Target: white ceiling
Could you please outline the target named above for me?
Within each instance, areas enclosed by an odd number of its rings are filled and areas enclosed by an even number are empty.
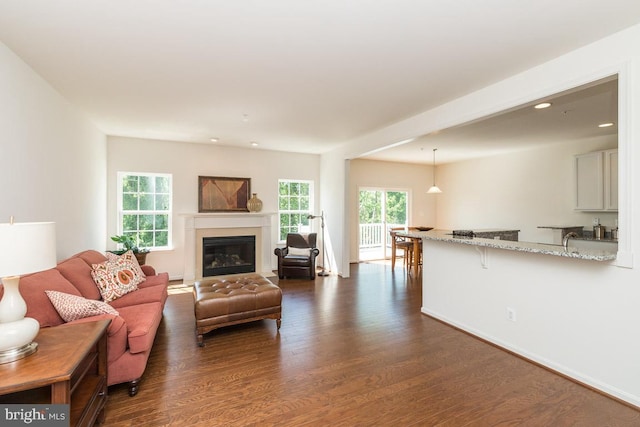
[[[433,148],[437,149],[436,156],[436,164],[440,164],[496,155],[574,141],[584,141],[598,139],[617,139],[618,127],[618,81],[616,76],[576,88],[542,99],[533,101],[505,112],[419,137],[403,145],[365,156],[366,159],[433,164]],[[551,106],[545,109],[534,109],[535,105],[542,101],[550,102]],[[609,127],[599,128],[602,123],[614,123]]]
[[[636,0],[485,0],[232,0],[0,0],[0,40],[109,135],[208,143],[211,137],[221,138],[219,144],[247,147],[252,140],[264,149],[319,153],[488,85],[640,22],[640,2]]]

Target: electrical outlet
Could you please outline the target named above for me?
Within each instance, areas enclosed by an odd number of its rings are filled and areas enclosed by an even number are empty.
[[[516,322],[516,310],[512,308],[508,307],[507,308],[507,319],[511,321]]]

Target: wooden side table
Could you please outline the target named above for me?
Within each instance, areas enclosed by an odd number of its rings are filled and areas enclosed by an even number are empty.
[[[38,352],[23,359],[0,365],[0,403],[15,404],[70,404],[70,426],[91,426],[97,421],[104,422],[104,409],[107,399],[107,337],[106,330],[111,320],[100,321],[75,324],[68,324],[47,328],[42,328],[35,340],[38,344]]]

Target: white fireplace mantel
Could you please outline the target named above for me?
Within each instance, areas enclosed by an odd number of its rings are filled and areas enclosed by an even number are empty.
[[[245,213],[226,212],[224,213],[192,213],[180,214],[184,217],[185,233],[185,245],[184,249],[185,261],[183,279],[185,283],[203,278],[202,272],[198,270],[198,247],[202,244],[198,240],[198,235],[204,233],[218,233],[227,234],[234,229],[242,230],[255,229],[260,247],[256,247],[256,268],[260,274],[271,274],[272,242],[272,224],[277,214],[273,212]]]

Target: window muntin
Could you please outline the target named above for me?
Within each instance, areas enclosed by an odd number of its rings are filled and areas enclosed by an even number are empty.
[[[141,248],[160,249],[166,249],[171,246],[172,188],[172,174],[165,174],[118,172],[118,233],[133,236],[137,246]]]
[[[278,203],[279,225],[279,241],[285,241],[287,234],[291,232],[295,233],[309,229],[309,220],[307,216],[313,213],[313,182],[301,180],[279,180],[279,198]]]

